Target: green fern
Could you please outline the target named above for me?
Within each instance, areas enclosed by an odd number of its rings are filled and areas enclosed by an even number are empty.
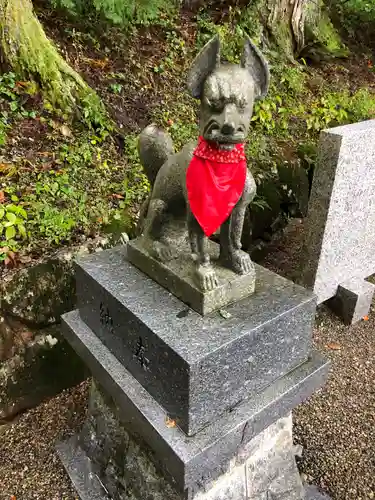
[[[159,21],[164,16],[170,17],[176,10],[179,4],[179,0],[82,0],[51,0],[52,5],[56,8],[64,9],[74,16],[89,16],[95,14],[115,24],[126,26],[137,24],[147,25]]]

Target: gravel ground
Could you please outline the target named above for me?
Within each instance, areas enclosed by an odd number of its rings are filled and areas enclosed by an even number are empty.
[[[375,498],[375,313],[371,314],[368,320],[351,327],[346,327],[323,307],[318,312],[314,337],[315,346],[333,361],[328,384],[294,412],[296,441],[306,448],[300,467],[307,481],[317,484],[330,494],[333,500],[366,500]],[[73,500],[77,498],[54,450],[54,442],[72,433],[80,426],[84,417],[87,397],[87,384],[83,383],[75,389],[70,390],[24,414],[13,424],[0,427],[0,500]],[[264,265],[290,277],[296,268],[301,228],[296,221],[281,239],[275,242],[271,254],[266,258]]]
[[[68,478],[60,463],[54,448],[57,441],[72,434],[74,430],[80,427],[85,415],[87,396],[87,383],[83,383],[75,388],[64,392],[55,398],[25,413],[10,425],[0,425],[0,500],[78,500],[78,496],[71,486]]]
[[[333,361],[329,381],[320,392],[311,397],[309,401],[295,410],[294,415],[296,441],[303,445],[305,449],[301,467],[302,472],[307,476],[307,481],[315,483],[329,492],[334,500],[362,500],[375,498],[375,314],[371,315],[369,321],[360,323],[352,327],[346,327],[341,324],[326,310],[321,310],[318,315],[314,338],[317,348]]]

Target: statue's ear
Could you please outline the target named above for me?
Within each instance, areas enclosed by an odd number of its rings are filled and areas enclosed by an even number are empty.
[[[256,99],[260,99],[266,96],[269,86],[270,74],[267,62],[259,50],[252,42],[248,36],[246,36],[240,65],[248,70],[255,83]]]
[[[220,42],[219,35],[217,35],[209,41],[203,48],[194,60],[189,72],[187,82],[188,89],[193,97],[198,99],[201,97],[205,80],[214,70],[214,69],[220,65]]]

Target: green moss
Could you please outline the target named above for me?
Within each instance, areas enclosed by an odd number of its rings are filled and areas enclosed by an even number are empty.
[[[333,57],[345,57],[350,53],[342,41],[338,32],[331,21],[328,13],[324,9],[310,21],[312,22],[306,22],[306,26],[305,30],[307,47],[303,50],[303,56],[307,56],[318,60]]]
[[[327,48],[328,52],[334,55],[343,55],[348,53],[347,49],[344,46],[338,33],[331,22],[327,13],[323,13],[314,32],[316,39],[320,42]]]
[[[294,61],[294,44],[290,26],[289,20],[284,20],[278,19],[272,27],[272,39],[277,48],[279,52],[285,60]]]
[[[84,118],[90,119],[90,113],[96,117],[96,121],[105,122],[105,109],[98,96],[84,81],[78,73],[71,68],[58,52],[56,47],[46,36],[42,26],[34,14],[31,0],[0,0],[0,42],[2,50],[9,65],[20,75],[25,78],[33,78],[39,85],[45,98],[51,102],[53,106],[57,106],[66,111],[72,112],[78,109]]]

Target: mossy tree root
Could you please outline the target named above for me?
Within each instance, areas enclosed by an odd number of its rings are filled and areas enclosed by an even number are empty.
[[[62,57],[55,46],[47,37],[42,26],[34,12],[31,0],[0,0],[0,46],[2,59],[19,75],[26,79],[31,78],[39,85],[44,97],[54,105],[66,111],[87,109],[84,115],[88,118],[87,108],[91,108],[94,114],[104,114],[104,108],[97,94],[86,84],[82,78]]]

